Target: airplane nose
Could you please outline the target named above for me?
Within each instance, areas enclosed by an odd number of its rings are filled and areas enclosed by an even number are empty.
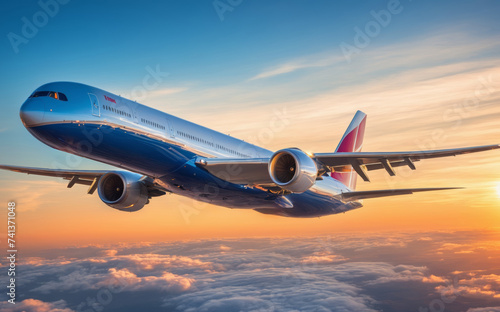
[[[31,99],[26,100],[21,107],[20,112],[20,117],[25,126],[29,126],[28,127],[36,125],[43,121],[44,113],[44,104],[39,99],[33,98],[29,98]]]

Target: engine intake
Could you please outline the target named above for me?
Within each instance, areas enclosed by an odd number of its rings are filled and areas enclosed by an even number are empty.
[[[309,157],[306,153],[296,148],[290,148],[277,151],[271,158],[268,169],[273,182],[284,189],[294,193],[301,193],[307,191],[315,183],[318,171],[315,161]]]
[[[142,209],[148,202],[148,197],[149,199],[148,191],[145,185],[141,180],[142,176],[131,172],[109,172],[101,177],[98,184],[98,193],[101,200],[110,207],[123,211],[133,212]]]

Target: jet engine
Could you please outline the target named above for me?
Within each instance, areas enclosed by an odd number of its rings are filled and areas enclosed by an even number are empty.
[[[301,193],[307,191],[315,182],[317,177],[318,171],[315,161],[304,152],[302,150],[295,148],[281,149],[272,155],[268,168],[272,181],[285,190],[295,193]]]
[[[147,187],[141,180],[142,176],[131,172],[109,172],[101,177],[98,184],[98,193],[101,200],[110,207],[123,211],[131,212],[139,210],[145,206],[148,202],[149,197]]]

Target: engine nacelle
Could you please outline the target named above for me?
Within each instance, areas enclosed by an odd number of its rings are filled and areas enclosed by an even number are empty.
[[[117,171],[115,172],[109,172],[101,177],[98,184],[98,193],[101,200],[106,204],[111,207],[122,211],[126,211],[130,212],[139,210],[144,207],[144,205],[148,203],[148,192],[145,184],[140,180],[142,176],[134,173]]]
[[[268,168],[271,178],[275,184],[288,191],[295,193],[301,193],[307,191],[315,182],[317,177],[318,171],[315,161],[304,152],[296,148],[290,148],[277,151],[271,158]]]

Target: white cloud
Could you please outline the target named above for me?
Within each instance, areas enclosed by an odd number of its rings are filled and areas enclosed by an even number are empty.
[[[198,259],[194,259],[190,257],[173,255],[143,254],[133,254],[129,255],[124,255],[118,258],[124,260],[128,260],[132,262],[138,267],[145,270],[149,270],[157,268],[170,268],[174,267],[189,268],[195,268],[210,271],[214,269],[214,266],[209,262],[205,262]]]
[[[265,70],[249,79],[251,80],[262,79],[293,72],[301,69],[312,68],[323,68],[335,65],[339,68],[346,67],[356,70],[358,75],[367,74],[382,70],[387,71],[394,68],[409,67],[415,67],[440,64],[467,58],[478,54],[484,51],[490,51],[498,47],[498,40],[484,39],[479,39],[473,35],[460,30],[452,29],[445,29],[437,33],[416,38],[407,41],[379,47],[371,47],[363,51],[361,55],[357,56],[351,64],[347,63],[340,51],[336,49],[328,52],[305,56],[281,63]],[[474,36],[474,45],[470,43]]]
[[[140,277],[126,269],[109,268],[109,273],[105,280],[102,281],[97,284],[98,287],[103,286],[111,286],[120,288],[125,291],[146,290],[158,290],[172,292],[182,292],[190,289],[195,280],[193,279],[184,277],[167,272],[163,272],[162,276],[146,276]]]
[[[303,257],[301,261],[302,263],[311,264],[324,264],[338,262],[347,261],[348,259],[344,257],[339,255],[335,255],[322,252],[318,252],[314,254],[309,256]]]
[[[472,278],[461,279],[454,285],[441,286],[437,286],[436,289],[443,294],[455,294],[455,295],[473,298],[487,298],[500,299],[500,275],[492,274],[480,275],[476,275],[476,273],[472,272],[474,274],[469,274]]]
[[[188,90],[188,88],[184,87],[179,87],[175,88],[165,88],[156,90],[152,90],[148,95],[150,97],[168,96],[169,95],[179,93]]]
[[[316,55],[294,60],[265,70],[248,80],[254,80],[271,77],[287,73],[290,73],[302,69],[312,68],[319,67],[326,67],[331,66],[335,64],[344,60],[342,56],[336,55],[329,54],[331,55]]]
[[[53,302],[44,302],[40,300],[34,299],[25,299],[20,302],[16,303],[15,305],[7,302],[6,301],[0,302],[0,310],[7,312],[74,312],[74,310],[67,308],[65,300],[60,300]]]
[[[500,306],[496,306],[498,307],[490,307],[472,308],[467,310],[467,312],[500,312]]]
[[[444,283],[448,281],[442,277],[436,276],[431,274],[429,277],[425,277],[425,275],[422,279],[422,282],[427,283]]]
[[[113,305],[119,302],[125,304],[137,294],[150,296],[143,308],[157,309],[161,304],[166,310],[200,311],[240,310],[249,311],[371,311],[390,309],[390,303],[396,300],[408,310],[418,308],[422,301],[442,294],[447,298],[455,298],[455,304],[465,310],[471,306],[463,298],[474,298],[493,306],[500,293],[500,277],[480,265],[472,270],[456,270],[463,266],[471,267],[467,255],[452,252],[474,244],[472,238],[477,237],[472,232],[457,233],[438,233],[351,235],[337,235],[330,237],[304,238],[239,239],[187,241],[177,243],[123,244],[71,248],[39,254],[19,264],[23,272],[23,288],[29,297],[45,301],[56,294],[72,302],[64,307],[74,308],[85,299],[74,294],[95,296],[103,289],[113,290]],[[436,269],[435,253],[443,248],[450,254]],[[477,245],[475,250],[492,253],[499,247],[486,242]],[[389,294],[397,290],[400,301]],[[450,276],[458,281],[450,286]],[[485,258],[486,264],[495,266]]]
[[[458,139],[462,145],[491,143],[490,138],[498,134],[496,117],[499,113],[497,102],[500,98],[498,74],[500,70],[500,59],[490,52],[497,50],[500,41],[479,39],[473,35],[448,28],[439,33],[425,36],[389,46],[369,48],[352,63],[339,62],[337,50],[290,60],[275,65],[254,76],[252,81],[233,82],[225,86],[206,87],[198,86],[188,92],[175,94],[175,108],[157,100],[157,108],[166,110],[175,115],[273,150],[283,147],[295,146],[315,152],[330,152],[358,108],[369,114],[365,150],[387,150],[394,146],[414,150],[453,147]],[[272,131],[272,139],[263,139],[258,135],[262,129],[269,129],[275,110],[286,111],[287,124],[278,131]],[[483,93],[476,108],[464,104],[469,97],[475,95],[477,88],[485,84],[490,93]],[[285,81],[260,79],[299,71],[307,69]],[[468,121],[481,117],[482,122],[473,125]],[[432,134],[439,130],[443,135],[437,139]],[[485,152],[477,157],[478,161],[488,156]],[[391,132],[387,133],[387,124],[390,124]],[[397,177],[390,181],[400,182]],[[485,141],[478,142],[478,137]],[[484,54],[488,57],[477,57]],[[449,200],[450,196],[442,199]]]
[[[112,257],[117,255],[116,254],[118,253],[118,250],[114,249],[106,249],[108,250],[104,250],[103,249],[102,254],[108,257]]]
[[[51,280],[46,282],[39,286],[32,289],[33,291],[42,293],[43,294],[48,294],[54,291],[77,291],[82,290],[91,289],[95,288],[97,283],[98,283],[106,277],[102,275],[104,274],[90,272],[88,269],[80,268],[74,268],[78,270],[65,274],[60,274],[63,273],[59,271],[60,275],[57,280]]]
[[[56,178],[46,178],[50,180],[43,181],[25,180],[20,180],[13,184],[11,183],[1,189],[1,193],[4,193],[3,197],[15,200],[17,209],[20,211],[31,211],[35,210],[43,203],[57,201],[57,198],[54,198],[54,193],[61,190],[64,190],[65,184]]]

